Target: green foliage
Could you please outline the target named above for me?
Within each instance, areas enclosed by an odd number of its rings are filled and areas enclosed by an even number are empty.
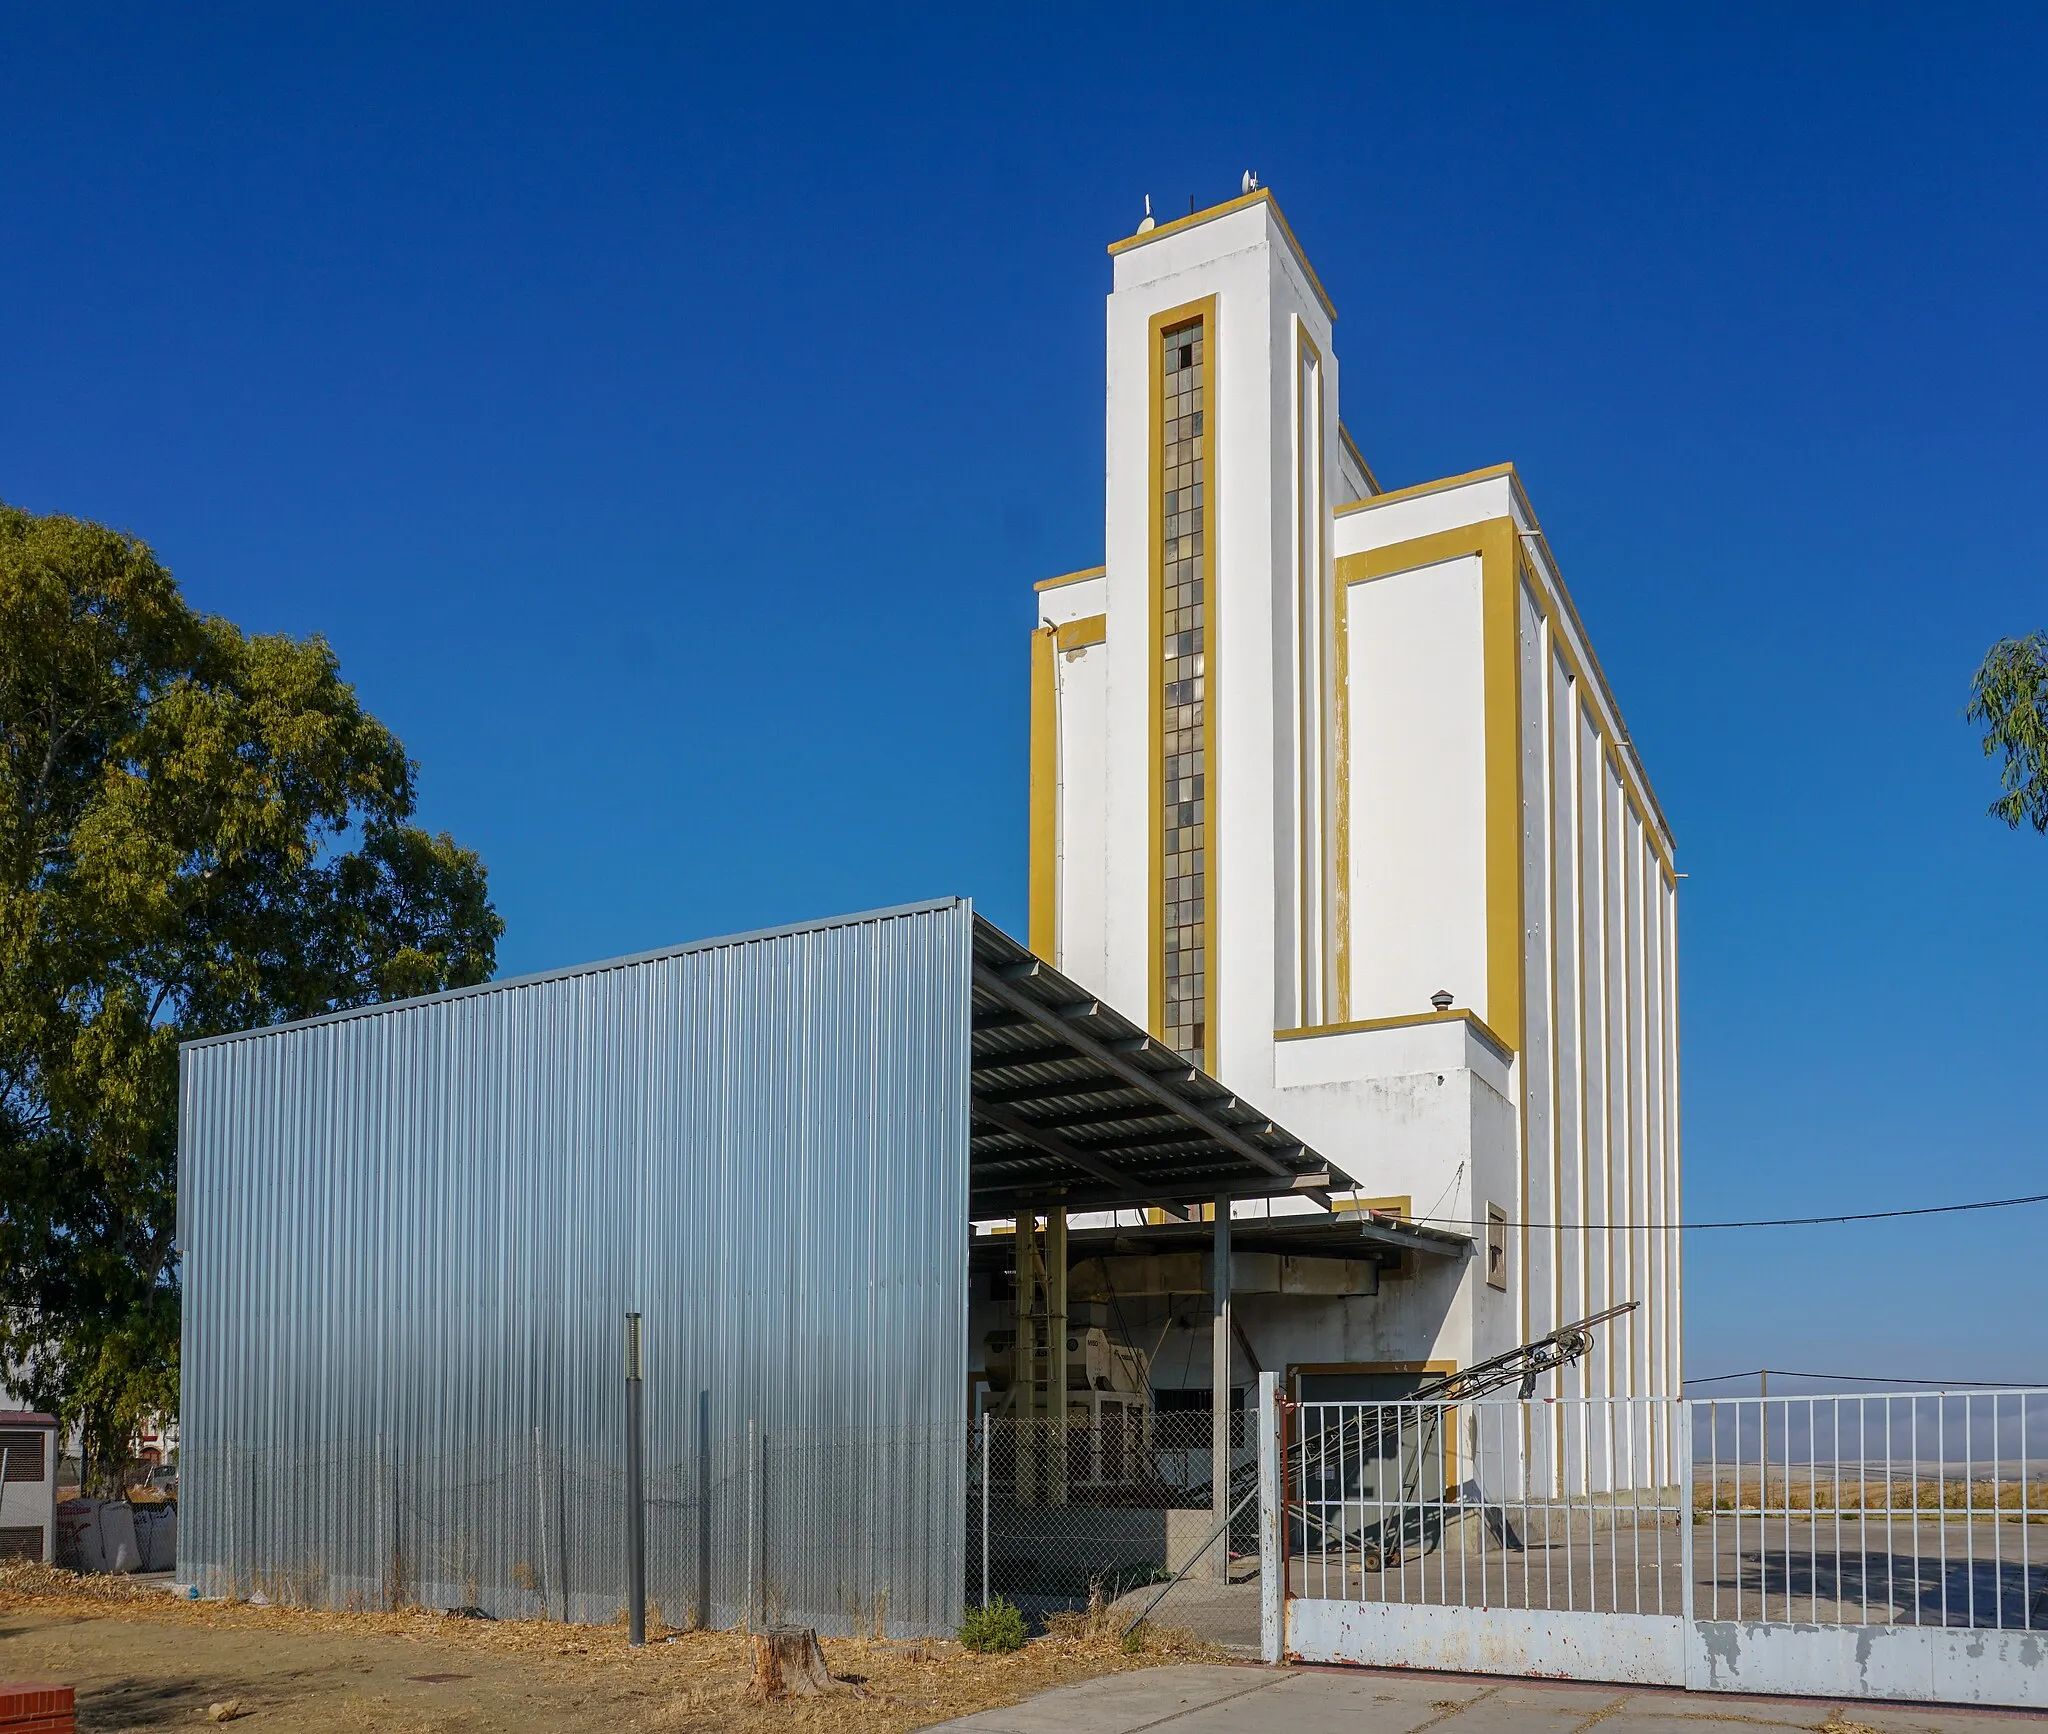
[[[2001,640],[1992,647],[1974,678],[1966,719],[1984,726],[1983,747],[1986,757],[2002,757],[2001,782],[2004,793],[1990,804],[1989,813],[2016,830],[2023,822],[2048,835],[2048,634],[2036,631],[2022,638]]]
[[[1004,1597],[967,1611],[957,1636],[965,1649],[976,1652],[1003,1653],[1021,1649],[1026,1641],[1025,1622],[1019,1609]]]
[[[144,543],[94,524],[0,507],[0,1271],[0,1350],[24,1396],[84,1425],[88,1475],[101,1485],[118,1475],[138,1420],[176,1412],[178,1308],[174,1243],[177,1051],[183,1040],[489,979],[501,928],[476,854],[413,826],[414,768],[397,740],[360,706],[324,640],[245,635],[228,622],[194,613]]]

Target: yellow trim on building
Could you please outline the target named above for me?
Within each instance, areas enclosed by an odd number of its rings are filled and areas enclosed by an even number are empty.
[[[1216,1028],[1218,865],[1215,844],[1218,782],[1216,758],[1219,488],[1217,299],[1213,295],[1156,313],[1148,322],[1148,498],[1150,646],[1148,852],[1149,1032],[1160,1037],[1164,1029],[1162,754],[1164,728],[1163,387],[1160,338],[1167,328],[1200,319],[1203,323],[1206,463],[1204,485],[1204,660],[1203,664],[1204,828],[1204,960],[1205,983],[1203,1069],[1215,1075],[1219,1034]]]
[[[1097,614],[1058,624],[1054,629],[1055,648],[1062,653],[1103,643],[1106,639],[1106,614]]]
[[[1332,1213],[1369,1213],[1390,1216],[1400,1220],[1412,1220],[1412,1194],[1375,1198],[1360,1198],[1336,1197],[1331,1200]]]
[[[1647,826],[1661,863],[1675,884],[1675,839],[1640,758],[1627,734],[1627,725],[1555,557],[1541,529],[1515,465],[1510,462],[1405,488],[1335,508],[1335,516],[1346,516],[1382,506],[1500,478],[1510,480],[1515,507],[1530,527],[1525,533],[1516,525],[1515,536],[1535,540],[1544,554],[1534,591],[1547,617],[1553,605],[1563,613],[1572,630],[1553,634],[1573,674],[1599,697],[1590,708],[1603,741],[1618,750],[1622,784],[1634,793],[1641,811],[1655,821]],[[1584,646],[1583,657],[1573,646]]]
[[[1511,1058],[1514,1050],[1483,1018],[1468,1008],[1454,1007],[1450,1009],[1294,1028],[1275,1031],[1275,1040],[1285,1041],[1458,1022],[1466,1023],[1505,1058]]]
[[[1520,725],[1516,531],[1511,518],[1498,517],[1339,558],[1336,562],[1337,748],[1340,792],[1349,786],[1348,602],[1350,585],[1475,554],[1482,562],[1482,650],[1487,976],[1486,1014],[1493,1033],[1512,1051],[1519,1051],[1523,1035],[1523,979]],[[1341,929],[1339,1013],[1348,1019],[1352,978],[1349,921]],[[1341,884],[1348,905],[1350,888],[1349,798],[1338,815]]]
[[[1338,433],[1341,444],[1364,475],[1373,497],[1379,496],[1383,491],[1374,472],[1363,457],[1359,448],[1340,418],[1338,425]],[[1338,507],[1333,510],[1343,510],[1347,507]],[[1354,505],[1364,502],[1350,502]]]
[[[1252,192],[1110,243],[1106,251],[1113,257],[1166,237],[1243,210],[1262,202],[1268,206],[1274,220],[1287,242],[1311,289],[1327,316],[1334,322],[1338,314],[1270,190],[1259,187]]]
[[[1322,1362],[1288,1363],[1287,1372],[1291,1393],[1294,1379],[1300,1375],[1346,1375],[1379,1376],[1416,1374],[1433,1375],[1447,1375],[1459,1370],[1456,1360],[1433,1360]]]
[[[1482,643],[1484,719],[1488,1020],[1517,1052],[1523,1046],[1526,1011],[1526,965],[1521,676],[1519,609],[1521,562],[1513,523],[1504,517],[1482,526]]]
[[[1667,872],[1675,878],[1675,838],[1628,731],[1627,724],[1555,557],[1513,465],[1506,466],[1514,484],[1514,497],[1530,528],[1521,535],[1537,544],[1542,554],[1540,582],[1537,586],[1539,600],[1549,603],[1552,592],[1572,631],[1554,634],[1573,673],[1593,688],[1616,726],[1610,730],[1598,704],[1593,709],[1602,738],[1622,750],[1629,762],[1624,768],[1623,783],[1635,786],[1652,824],[1647,826],[1654,836],[1656,851]],[[1583,660],[1573,648],[1573,640],[1584,647]]]
[[[1107,567],[1099,565],[1038,581],[1034,585],[1034,590],[1041,592],[1103,576]]]
[[[1515,474],[1513,463],[1503,463],[1474,471],[1376,494],[1370,498],[1335,508],[1336,515],[1348,515],[1372,509]]]
[[[1310,526],[1301,470],[1294,475],[1296,554],[1294,580],[1296,615],[1303,642],[1296,646],[1296,702],[1293,723],[1301,753],[1293,796],[1297,816],[1295,1016],[1308,1015],[1309,1004],[1326,1008],[1333,1003],[1336,916],[1348,903],[1334,893],[1327,812],[1335,806],[1325,735],[1327,679],[1334,612],[1327,588],[1328,473],[1323,422],[1328,399],[1327,362],[1305,323],[1295,318],[1294,389],[1298,394],[1305,378],[1305,358],[1313,358],[1318,398],[1314,441],[1316,525]],[[1297,400],[1291,442],[1298,446],[1305,407]],[[1302,654],[1311,642],[1315,648],[1313,664]],[[1311,958],[1319,978],[1310,983]],[[1311,825],[1311,811],[1326,822]],[[1306,455],[1296,451],[1298,466]]]
[[[1039,628],[1032,633],[1030,691],[1028,945],[1035,955],[1057,967],[1057,833],[1059,768],[1055,628]]]

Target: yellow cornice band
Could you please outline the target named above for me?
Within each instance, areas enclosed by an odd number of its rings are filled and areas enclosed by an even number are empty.
[[[1449,1009],[1275,1031],[1275,1039],[1284,1041],[1458,1022],[1467,1023],[1505,1059],[1513,1058],[1513,1050],[1475,1011],[1456,1007]]]
[[[1645,824],[1666,874],[1675,874],[1675,837],[1628,731],[1626,721],[1527,494],[1515,465],[1510,462],[1393,491],[1335,508],[1334,515],[1345,516],[1503,477],[1510,481],[1513,499],[1528,527],[1526,534],[1540,544],[1550,581],[1543,594],[1554,594],[1574,636],[1559,642],[1573,674],[1592,683],[1620,735],[1618,741],[1596,707],[1603,740],[1617,752],[1624,786],[1637,793],[1650,821]],[[1391,567],[1379,566],[1372,575],[1427,562],[1413,557]],[[1340,557],[1340,562],[1360,558],[1354,555]],[[1402,543],[1390,548],[1407,548],[1412,544]],[[1518,542],[1524,533],[1516,527]]]
[[[1054,629],[1054,644],[1058,651],[1065,652],[1103,643],[1106,638],[1106,615],[1098,614],[1058,624]]]
[[[1517,476],[1513,463],[1503,463],[1466,473],[1376,494],[1368,499],[1349,503],[1335,508],[1335,515],[1348,515],[1493,479]]]
[[[1041,628],[1031,634],[1029,761],[1029,855],[1027,930],[1029,948],[1037,956],[1057,967],[1057,896],[1058,728],[1054,630]]]
[[[1106,570],[1106,566],[1099,565],[1036,581],[1033,590],[1041,592],[1103,576]]]
[[[1232,200],[1156,226],[1152,229],[1109,243],[1107,253],[1114,257],[1160,239],[1235,213],[1262,202],[1266,204],[1327,317],[1334,322],[1338,314],[1270,190],[1261,188]]]
[[[1374,472],[1363,457],[1354,439],[1340,418],[1337,431],[1342,446],[1363,473],[1374,498],[1379,497],[1383,491]],[[1335,508],[1339,511],[1349,509],[1349,506]]]

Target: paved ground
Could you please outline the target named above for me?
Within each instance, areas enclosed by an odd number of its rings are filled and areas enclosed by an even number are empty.
[[[1183,1665],[1103,1678],[1048,1692],[1012,1708],[987,1711],[943,1725],[943,1729],[998,1734],[1291,1734],[1581,1734],[1597,1725],[1600,1734],[1754,1734],[1755,1729],[1827,1730],[1829,1734],[1989,1734],[2048,1729],[2048,1717],[2025,1712],[1724,1696],[1546,1681],[1502,1681],[1378,1670]]]

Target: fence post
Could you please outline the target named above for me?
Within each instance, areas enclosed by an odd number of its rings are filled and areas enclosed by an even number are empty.
[[[710,1598],[711,1590],[711,1528],[709,1459],[711,1444],[709,1388],[700,1390],[697,1421],[697,1506],[696,1613],[694,1624],[697,1629],[706,1629],[712,1624]]]
[[[1678,1419],[1676,1448],[1679,1517],[1681,1537],[1682,1605],[1681,1639],[1684,1650],[1682,1685],[1692,1690],[1696,1644],[1695,1609],[1695,1543],[1693,1419],[1690,1402],[1682,1397],[1672,1400]]]
[[[765,1549],[763,1498],[763,1483],[765,1479],[765,1438],[757,1419],[749,1419],[747,1439],[746,1587],[747,1599],[745,1626],[750,1633],[765,1621],[762,1562]]]
[[[564,1441],[557,1450],[556,1547],[563,1624],[570,1621],[569,1520],[567,1506],[567,1449]]]
[[[536,1591],[544,1618],[549,1610],[548,1591],[552,1580],[548,1559],[548,1514],[546,1494],[543,1437],[542,1429],[537,1426],[534,1430],[535,1452],[534,1464],[537,1505],[536,1522],[541,1554],[541,1569]]]
[[[985,1608],[989,1604],[990,1572],[989,1548],[990,1542],[991,1460],[991,1444],[992,1418],[985,1410],[981,1419],[982,1442],[981,1513],[981,1605]]]
[[[1261,1657],[1268,1665],[1280,1662],[1284,1643],[1284,1562],[1281,1526],[1278,1374],[1267,1369],[1259,1374],[1257,1421],[1258,1431]]]
[[[642,1317],[637,1311],[625,1314],[626,1328],[627,1521],[629,1620],[629,1646],[644,1646],[646,1601],[643,1412]]]

